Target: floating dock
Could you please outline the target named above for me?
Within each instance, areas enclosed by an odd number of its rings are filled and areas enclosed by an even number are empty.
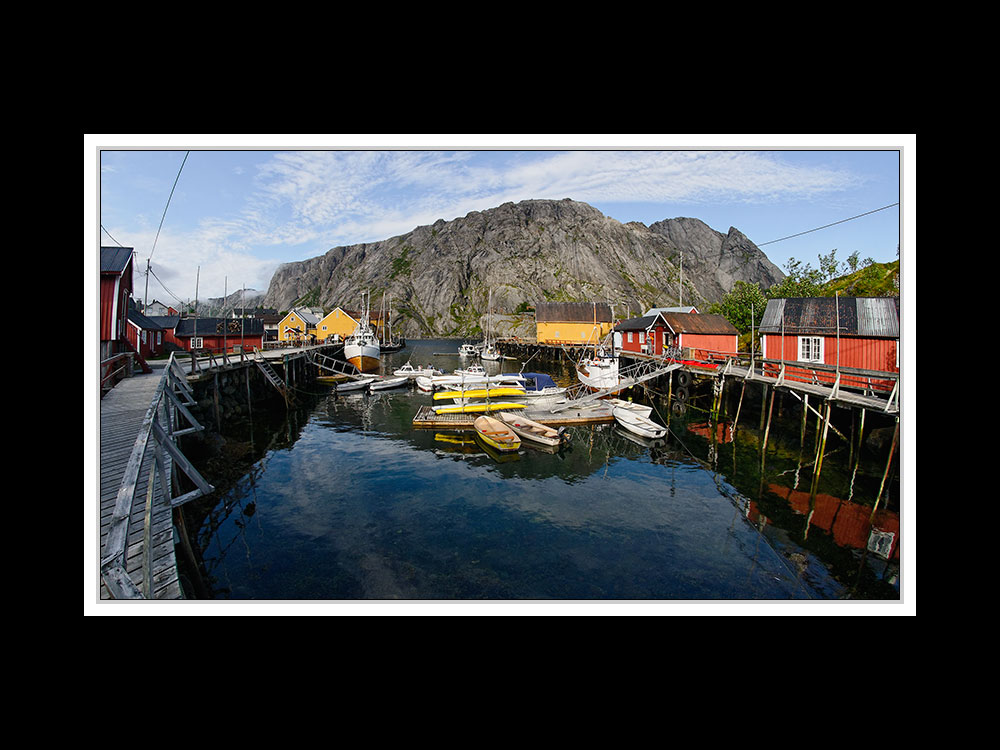
[[[519,411],[523,416],[548,426],[563,426],[597,424],[614,422],[611,404],[586,404],[578,408],[569,408],[556,413],[543,409]],[[463,430],[464,429],[473,429],[473,423],[478,414],[435,414],[431,406],[425,405],[420,407],[412,422],[414,428]]]

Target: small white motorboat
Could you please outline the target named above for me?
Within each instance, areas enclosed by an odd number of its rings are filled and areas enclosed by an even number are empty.
[[[435,369],[430,365],[414,368],[409,361],[405,365],[395,370],[393,374],[397,376],[404,376],[413,379],[423,376],[430,377],[437,375],[441,375],[442,371]]]
[[[454,375],[467,377],[480,378],[484,378],[488,375],[482,365],[475,364],[463,369],[457,369],[454,371]]]
[[[388,377],[376,379],[370,382],[369,388],[373,391],[378,390],[384,390],[398,387],[409,384],[409,378],[406,376],[401,376],[397,377]]]
[[[632,412],[649,419],[652,411],[652,406],[648,406],[617,398],[607,398],[603,400],[611,404],[615,407],[620,407],[631,410]]]
[[[460,356],[479,356],[480,351],[480,347],[476,345],[467,343],[460,345],[458,352]]]
[[[433,392],[434,388],[434,384],[431,378],[426,376],[418,376],[415,380],[418,390],[425,392]]]
[[[665,437],[667,428],[636,412],[631,409],[618,406],[614,406],[612,413],[617,422],[625,429],[641,437],[655,439]]]
[[[347,392],[367,390],[370,384],[378,378],[372,376],[370,377],[366,377],[337,384],[335,388],[336,392]]]

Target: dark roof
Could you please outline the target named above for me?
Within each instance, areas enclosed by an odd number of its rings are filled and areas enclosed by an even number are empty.
[[[230,336],[237,336],[242,333],[249,336],[263,334],[263,324],[261,320],[256,318],[235,319],[231,318],[180,318],[177,323],[173,334],[178,337],[189,337],[195,335],[207,336],[220,335],[224,332]]]
[[[834,297],[817,297],[813,298],[786,298],[769,300],[760,328],[761,333],[771,333],[837,335],[839,318],[839,335],[885,338],[899,338],[899,303],[896,297],[872,298]]]
[[[536,304],[535,317],[538,322],[594,322],[595,318],[597,322],[609,322],[613,320],[610,306],[606,303],[580,302],[541,302]]]
[[[132,257],[133,248],[129,247],[109,247],[101,246],[100,269],[101,273],[111,273],[120,274],[126,268]]]
[[[145,316],[134,309],[130,309],[128,312],[128,320],[136,325],[140,328],[146,330],[162,330],[163,328],[160,324],[150,317]]]
[[[645,317],[631,318],[623,321],[615,327],[614,331],[644,331],[649,329],[660,316],[658,315],[650,315]]]
[[[175,315],[171,316],[145,316],[161,328],[165,330],[170,330],[174,329],[180,319],[181,319],[179,315]]]

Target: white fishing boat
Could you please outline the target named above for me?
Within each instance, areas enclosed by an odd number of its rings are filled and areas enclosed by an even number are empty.
[[[480,353],[480,347],[474,344],[460,344],[458,352],[460,356],[478,357]]]
[[[527,418],[522,415],[503,411],[496,413],[495,417],[512,429],[522,440],[550,447],[556,447],[567,441],[569,436],[564,427],[553,428]]]
[[[370,390],[384,390],[403,386],[409,384],[409,378],[405,376],[399,376],[397,377],[391,377],[379,378],[372,381],[369,386]]]
[[[377,337],[370,327],[370,314],[367,302],[363,302],[362,318],[352,335],[345,340],[344,349],[344,358],[362,372],[368,372],[378,369],[380,362],[380,344]],[[363,293],[363,298],[367,296]]]
[[[335,388],[337,393],[345,392],[360,391],[367,390],[370,384],[376,379],[374,376],[370,376],[337,384]]]
[[[605,398],[604,401],[611,404],[615,407],[620,407],[628,409],[641,416],[649,418],[652,412],[652,406],[643,405],[617,398]]]
[[[577,375],[580,382],[595,390],[601,390],[617,386],[619,382],[619,362],[617,357],[608,354],[604,347],[596,349],[592,355],[581,360],[577,365]]]
[[[397,376],[404,376],[413,379],[423,376],[428,378],[437,375],[441,375],[442,371],[435,369],[429,364],[425,367],[414,368],[409,361],[405,365],[395,370],[393,374]]]
[[[667,428],[627,408],[616,406],[612,411],[615,420],[625,429],[641,437],[655,439],[665,437]]]

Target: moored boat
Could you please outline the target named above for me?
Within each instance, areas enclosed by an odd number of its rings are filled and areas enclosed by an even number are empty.
[[[434,368],[429,364],[425,367],[414,368],[410,362],[407,363],[394,371],[394,375],[399,376],[405,376],[412,379],[415,379],[422,376],[429,377],[442,374],[442,372]]]
[[[577,375],[580,382],[595,390],[601,390],[617,386],[619,382],[619,363],[617,357],[609,356],[601,349],[593,355],[582,360],[577,366]]]
[[[607,398],[602,399],[614,407],[621,407],[629,410],[644,417],[649,418],[652,412],[652,406],[643,405],[617,398]]]
[[[379,341],[375,334],[370,327],[370,315],[368,307],[365,303],[361,320],[353,333],[344,342],[344,357],[349,362],[360,372],[368,372],[379,368],[381,351]]]
[[[480,349],[477,345],[465,343],[460,345],[458,352],[460,356],[471,356],[475,357],[479,356]]]
[[[555,447],[561,445],[569,439],[569,435],[564,428],[557,429],[529,419],[520,414],[516,414],[508,412],[498,412],[495,416],[514,431],[518,436],[524,440],[550,447]]]
[[[405,376],[393,377],[379,378],[372,381],[369,386],[370,390],[384,390],[398,387],[409,384],[409,378]]]
[[[510,452],[517,451],[520,447],[521,442],[519,437],[508,425],[493,417],[484,415],[477,418],[474,422],[476,436],[488,446],[502,452]]]
[[[336,392],[347,392],[367,390],[370,384],[376,379],[374,376],[370,376],[337,384],[335,388]]]
[[[667,428],[627,408],[617,406],[613,408],[612,413],[617,422],[625,429],[641,437],[655,439],[664,437],[667,432]]]

